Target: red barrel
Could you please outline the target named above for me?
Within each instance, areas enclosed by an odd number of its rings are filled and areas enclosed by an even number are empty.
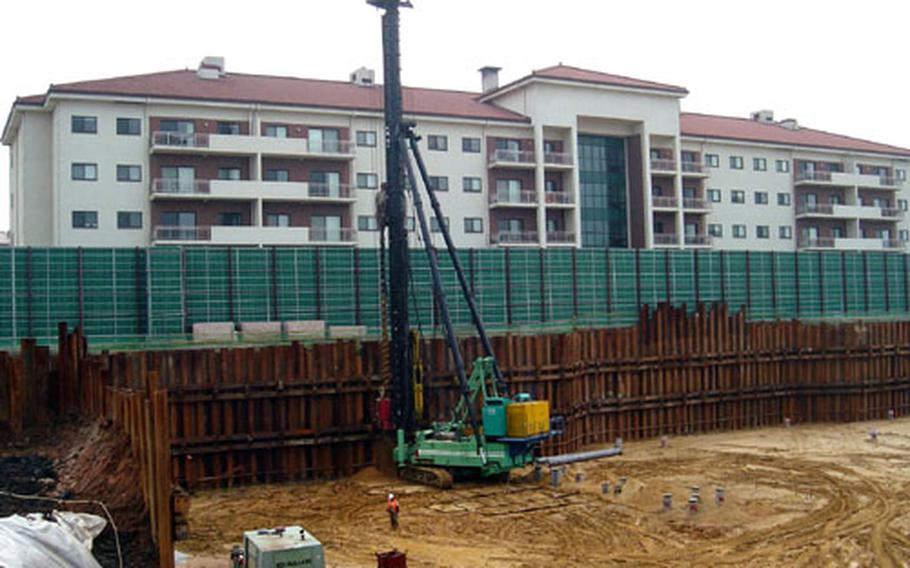
[[[406,553],[395,550],[389,551],[391,552],[376,553],[377,561],[377,568],[407,568],[407,560]]]
[[[392,421],[392,414],[391,399],[383,398],[377,401],[377,419],[381,430],[387,431],[394,430],[394,425]]]

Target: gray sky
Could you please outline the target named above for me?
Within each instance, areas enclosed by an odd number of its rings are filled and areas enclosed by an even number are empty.
[[[485,0],[412,0],[416,8],[404,11],[402,37],[403,79],[406,85],[477,90],[480,82],[476,69],[484,64],[502,66],[501,81],[506,82],[535,69],[559,63],[682,85],[692,92],[683,102],[683,110],[742,116],[760,108],[773,108],[777,118],[796,117],[802,125],[910,148],[910,104],[906,102],[908,2],[873,0],[858,2],[801,0],[723,1]],[[381,70],[379,12],[361,0],[319,0],[232,2],[208,0],[160,0],[142,5],[121,1],[85,0],[4,3],[4,53],[0,61],[0,101],[6,111],[17,96],[44,92],[50,84],[196,66],[204,55],[225,55],[228,71],[340,79],[361,65]],[[0,163],[0,229],[8,228],[8,149],[3,147]]]

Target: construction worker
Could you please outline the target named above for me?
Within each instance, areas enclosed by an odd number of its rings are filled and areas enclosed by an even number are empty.
[[[386,509],[389,515],[392,530],[398,529],[398,519],[400,508],[397,498],[393,493],[389,493],[387,500],[387,504]]]

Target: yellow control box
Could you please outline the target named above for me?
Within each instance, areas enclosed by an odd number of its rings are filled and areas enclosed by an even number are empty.
[[[526,437],[548,432],[550,427],[549,406],[548,401],[531,401],[527,402],[517,402],[509,404],[506,408],[507,412],[507,437]]]

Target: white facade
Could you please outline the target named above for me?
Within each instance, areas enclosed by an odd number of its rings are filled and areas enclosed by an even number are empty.
[[[890,155],[755,141],[749,142],[680,133],[680,101],[685,92],[531,76],[478,97],[485,103],[522,115],[526,120],[413,115],[430,175],[448,179],[448,191],[437,191],[456,245],[467,249],[494,246],[582,246],[583,185],[577,140],[581,134],[625,139],[628,246],[768,250],[826,249],[901,250],[910,228],[904,212],[910,189],[903,181],[910,166],[909,153]],[[378,246],[379,236],[371,222],[378,189],[357,186],[361,178],[384,180],[383,118],[378,109],[331,109],[270,104],[73,93],[51,91],[41,104],[15,104],[3,140],[11,148],[11,232],[13,244],[23,246],[146,246],[160,244]],[[342,145],[327,152],[305,138],[263,136],[263,127],[273,124],[300,125],[343,132]],[[196,134],[184,139],[158,135],[155,129],[162,119],[195,121]],[[163,168],[195,167],[191,191],[172,191],[174,183],[161,180]],[[311,172],[336,169],[343,180],[341,190],[322,194]],[[841,171],[820,175],[800,170],[802,162],[840,164]],[[193,212],[194,227],[172,228],[162,221],[181,211]],[[94,117],[96,133],[73,133],[73,116]],[[243,124],[248,133],[222,135],[210,129],[220,122]],[[74,164],[96,165],[96,180],[74,180]],[[117,134],[117,120],[139,119],[139,134]],[[118,181],[118,166],[139,166],[139,180]],[[314,216],[339,218],[340,231],[316,228]],[[270,180],[272,164],[285,164],[284,177],[311,175],[309,179]],[[495,139],[513,139],[523,149],[498,152],[491,145]],[[219,179],[222,162],[234,164],[243,174],[234,179]],[[128,228],[117,223],[122,214],[140,215],[140,226]],[[520,185],[520,193],[506,194],[496,186],[509,186],[513,177]],[[376,145],[357,144],[358,132],[372,133]],[[463,151],[464,139],[479,140],[479,151]],[[730,158],[741,158],[742,168],[734,168]],[[474,190],[466,191],[464,179],[469,178]]]

